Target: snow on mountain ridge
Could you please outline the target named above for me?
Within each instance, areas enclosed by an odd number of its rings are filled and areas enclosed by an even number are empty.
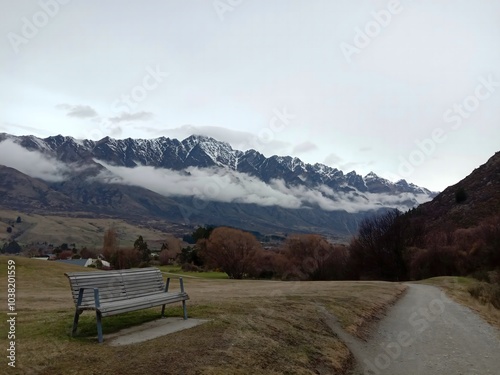
[[[402,180],[395,183],[380,177],[372,171],[363,177],[354,171],[345,174],[340,170],[320,163],[308,164],[296,157],[275,155],[267,158],[253,149],[245,151],[234,150],[229,143],[218,141],[210,137],[199,135],[192,135],[181,141],[164,137],[149,139],[135,139],[129,138],[119,140],[107,137],[98,141],[82,140],[76,141],[71,137],[64,137],[60,135],[41,139],[33,136],[9,137],[29,149],[35,149],[61,157],[67,154],[60,151],[64,147],[75,151],[71,161],[82,155],[94,157],[119,166],[132,167],[143,165],[176,170],[181,170],[191,166],[203,168],[210,167],[217,167],[246,173],[268,182],[273,179],[283,179],[289,185],[317,186],[323,184],[337,190],[348,191],[371,192],[392,194],[405,193],[433,195],[429,190]],[[0,140],[7,137],[3,134]]]

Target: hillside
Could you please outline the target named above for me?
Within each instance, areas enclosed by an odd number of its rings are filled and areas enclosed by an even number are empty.
[[[418,207],[416,217],[425,221],[428,231],[448,229],[446,230],[453,230],[459,228],[465,228],[476,226],[493,217],[500,215],[500,153],[499,151],[484,164],[475,169],[472,173],[457,183],[447,188],[441,193],[436,196],[432,201],[424,203]],[[462,199],[459,198],[462,193]]]
[[[3,194],[0,200],[0,209],[15,211],[21,214],[34,214],[45,217],[75,217],[85,219],[107,218],[125,222],[135,226],[152,226],[160,230],[166,229],[172,233],[189,234],[197,225],[227,225],[268,234],[284,234],[292,232],[317,232],[339,239],[349,238],[356,230],[358,223],[367,213],[348,213],[344,211],[329,211],[307,208],[291,209],[253,204],[206,201],[198,200],[192,197],[175,197],[169,198],[142,187],[117,184],[108,184],[76,177],[59,183],[49,183],[26,175],[12,168],[0,167],[2,178],[0,182],[0,190]]]
[[[74,217],[51,215],[41,215],[33,213],[26,213],[18,211],[0,210],[0,244],[11,240],[15,240],[22,245],[42,243],[52,244],[57,246],[63,243],[75,244],[77,248],[101,248],[104,232],[111,227],[115,228],[119,236],[121,247],[131,247],[140,234],[150,243],[156,241],[164,241],[171,233],[180,237],[185,233],[185,228],[169,225],[165,222],[155,221],[145,222],[141,225],[134,225],[118,219],[99,217]],[[10,225],[13,231],[8,234],[6,230]],[[17,217],[21,218],[21,223],[15,223]]]
[[[404,246],[406,252],[403,258],[411,279],[419,279],[437,276],[460,276],[475,275],[483,280],[495,281],[498,277],[488,272],[500,269],[500,152],[499,151],[484,164],[475,169],[472,173],[456,184],[449,187],[430,202],[424,204],[405,214],[393,229],[396,234],[399,228],[403,230]]]
[[[495,281],[499,277],[492,271],[500,269],[500,154],[499,152],[459,182],[447,188],[430,202],[425,203],[403,214],[393,211],[363,221],[356,237],[350,247],[350,256],[355,270],[361,278],[392,280],[415,280],[438,276],[466,276],[473,275],[485,281]]]
[[[27,210],[36,210],[57,211],[70,210],[73,205],[73,201],[65,195],[54,190],[44,181],[39,179],[35,179],[12,168],[0,165],[0,207],[7,208],[15,206],[16,209],[24,211]]]

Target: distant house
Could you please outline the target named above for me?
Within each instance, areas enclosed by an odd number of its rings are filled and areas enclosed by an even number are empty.
[[[92,260],[92,265],[95,265],[98,260],[100,260],[101,263],[103,268],[105,269],[109,269],[111,268],[111,264],[107,261],[106,261],[100,257],[98,257],[98,259],[89,259]]]
[[[98,260],[99,259],[88,258],[86,259],[72,259],[62,260],[60,259],[55,261],[68,264],[75,265],[83,267],[88,267],[94,265]],[[104,268],[111,268],[111,267],[110,263],[104,260],[100,259],[99,260],[101,261],[103,269]]]
[[[83,267],[87,267],[92,264],[93,264],[93,259],[89,258],[87,259],[74,259],[60,260],[56,260],[56,262],[60,262],[68,264],[75,265]]]

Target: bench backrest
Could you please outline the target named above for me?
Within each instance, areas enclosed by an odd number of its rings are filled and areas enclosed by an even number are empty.
[[[79,289],[83,287],[88,288],[99,288],[99,294],[101,303],[123,300],[160,292],[164,290],[164,284],[162,275],[160,270],[156,268],[143,268],[136,269],[109,271],[79,272],[65,273],[69,280],[73,298],[76,306],[78,298]],[[92,289],[86,289],[83,294],[82,305],[94,305],[94,293]]]

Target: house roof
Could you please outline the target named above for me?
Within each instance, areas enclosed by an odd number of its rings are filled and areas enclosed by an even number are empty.
[[[56,260],[57,262],[61,262],[74,265],[85,267],[86,263],[87,263],[88,259],[83,259],[84,258],[80,259],[76,259],[60,260]]]

